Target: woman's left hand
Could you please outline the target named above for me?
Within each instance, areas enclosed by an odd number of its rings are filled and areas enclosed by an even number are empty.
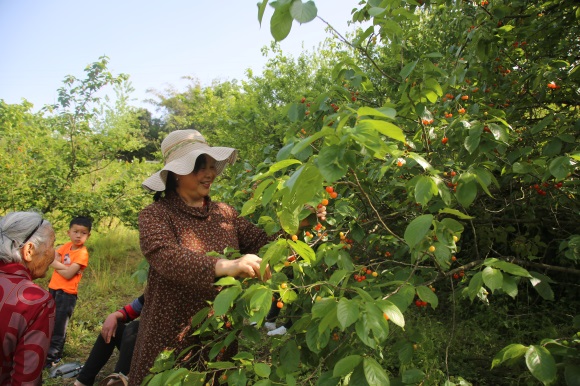
[[[305,205],[305,208],[316,214],[317,221],[325,221],[327,213],[326,209],[328,209],[323,205],[319,205],[316,209],[313,207],[309,205]],[[309,216],[301,221],[299,225],[300,228],[305,228],[310,227],[315,225],[316,224],[311,224],[309,220]]]

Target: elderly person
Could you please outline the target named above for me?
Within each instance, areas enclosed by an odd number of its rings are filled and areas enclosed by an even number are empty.
[[[31,281],[35,279],[44,277],[54,258],[55,233],[50,223],[42,218],[40,214],[33,212],[12,212],[0,219],[0,337],[2,344],[0,355],[0,385],[42,385],[42,372],[51,338],[54,321],[55,309],[54,301],[48,292]]]

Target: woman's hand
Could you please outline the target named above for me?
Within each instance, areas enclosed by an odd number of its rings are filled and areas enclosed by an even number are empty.
[[[327,212],[326,211],[326,206],[322,205],[319,205],[316,209],[313,207],[309,205],[305,205],[305,208],[316,214],[316,220],[319,221],[325,221],[326,219]],[[310,217],[314,217],[311,215],[301,221],[299,225],[299,228],[306,228],[314,226],[316,224],[311,224]]]
[[[227,276],[246,278],[260,278],[263,280],[267,280],[271,277],[271,273],[269,267],[267,267],[263,277],[260,277],[260,266],[262,259],[256,255],[252,254],[246,254],[239,258],[234,260],[221,259],[216,263],[215,270],[216,277]]]

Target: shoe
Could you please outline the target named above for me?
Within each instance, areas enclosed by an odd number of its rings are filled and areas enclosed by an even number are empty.
[[[49,369],[56,366],[61,360],[61,358],[57,358],[57,359],[50,361],[52,360],[47,360],[45,364],[44,369]]]
[[[276,328],[276,324],[273,322],[266,322],[264,325],[265,328],[269,331],[275,330]]]
[[[286,334],[287,330],[286,327],[282,326],[280,327],[275,329],[268,332],[267,335],[270,336],[282,335]]]

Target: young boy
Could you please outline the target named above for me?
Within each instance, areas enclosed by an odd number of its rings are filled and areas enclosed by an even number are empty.
[[[71,241],[57,248],[52,266],[54,271],[49,284],[49,291],[56,303],[56,312],[53,333],[45,367],[50,367],[60,361],[65,341],[67,325],[76,304],[79,283],[84,269],[88,266],[89,255],[87,249],[84,245],[90,235],[92,224],[91,218],[83,217],[77,217],[71,220],[67,234]]]

